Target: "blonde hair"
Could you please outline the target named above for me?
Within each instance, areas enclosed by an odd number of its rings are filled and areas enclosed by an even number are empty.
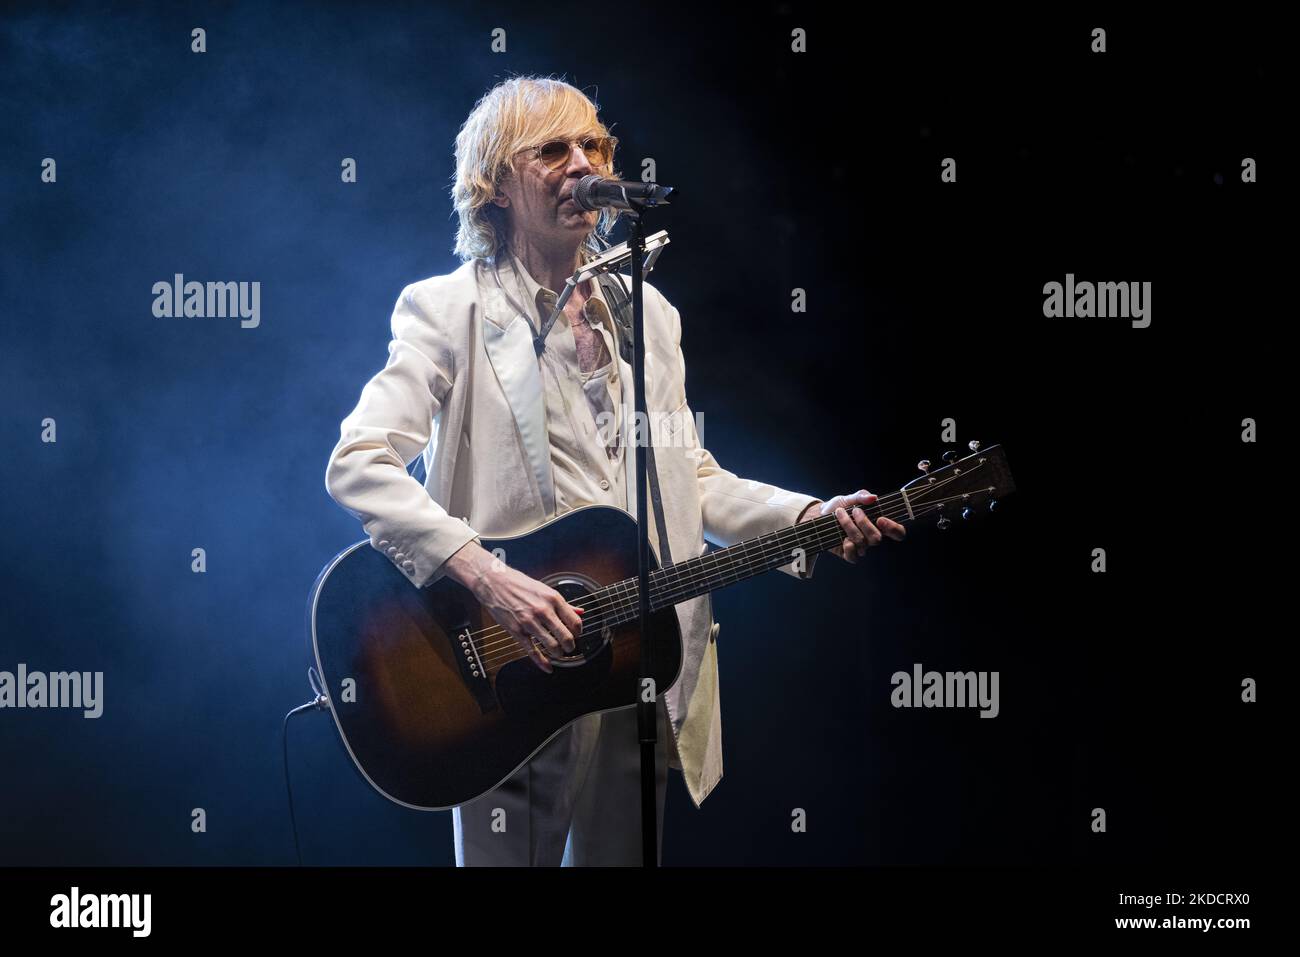
[[[492,202],[503,179],[514,171],[511,159],[521,150],[555,139],[575,138],[583,133],[595,131],[606,137],[610,132],[598,118],[599,105],[561,78],[519,75],[503,80],[480,98],[457,134],[455,149],[456,168],[451,189],[453,208],[460,221],[453,251],[463,261],[491,258],[508,243],[508,211]],[[593,231],[582,242],[587,254],[601,251],[621,212],[607,207],[602,210]],[[609,178],[621,178],[612,161],[608,169],[595,171]]]

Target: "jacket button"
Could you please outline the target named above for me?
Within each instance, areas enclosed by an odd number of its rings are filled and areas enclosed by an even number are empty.
[[[386,540],[381,540],[378,544],[378,548],[382,550],[386,549],[390,546],[390,542]]]
[[[386,549],[386,554],[391,558],[397,553],[397,549],[395,546],[391,546]]]
[[[406,561],[402,566],[407,572],[414,573],[415,569],[414,563],[410,561]]]
[[[398,552],[392,556],[393,561],[398,564],[400,564],[405,560],[406,556],[402,552]]]
[[[610,484],[608,480],[602,479],[599,483],[600,488],[603,490],[607,490],[610,488]]]

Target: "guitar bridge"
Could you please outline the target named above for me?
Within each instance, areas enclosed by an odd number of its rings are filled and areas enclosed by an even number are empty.
[[[489,683],[485,667],[478,648],[473,640],[470,627],[467,622],[453,637],[453,646],[463,679],[467,687],[474,696],[483,714],[497,709],[498,704]]]

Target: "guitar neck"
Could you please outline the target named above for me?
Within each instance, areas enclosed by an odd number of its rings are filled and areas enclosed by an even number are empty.
[[[661,610],[785,565],[810,561],[813,556],[840,545],[846,537],[834,513],[812,519],[668,566],[650,574],[650,610]],[[898,490],[860,508],[872,522],[884,516],[902,525],[928,515],[937,515],[941,529],[951,523],[948,514],[960,512],[966,519],[976,506],[997,506],[995,496],[1007,494],[1016,489],[1000,445],[978,451],[978,443],[972,443],[973,454],[957,461],[955,452],[945,455],[950,464],[931,473],[928,460],[919,464],[926,474]],[[632,577],[602,589],[615,624],[638,617],[638,580]]]
[[[673,606],[724,587],[795,562],[810,562],[813,555],[839,546],[845,536],[834,513],[806,521],[683,561],[677,562],[651,573],[651,611]],[[638,583],[634,577],[606,587],[619,611],[614,614],[615,623],[637,618]],[[868,518],[874,520],[884,515],[901,522],[907,519],[906,513],[900,515],[896,496],[890,496],[895,500],[888,504],[878,501],[862,507]]]
[[[839,545],[845,537],[834,514],[807,521],[669,565],[651,576],[651,608],[655,610],[680,603],[795,562],[809,564],[815,555]],[[882,512],[874,511],[874,503],[865,510],[873,520]],[[633,580],[632,589],[636,594],[636,584]]]

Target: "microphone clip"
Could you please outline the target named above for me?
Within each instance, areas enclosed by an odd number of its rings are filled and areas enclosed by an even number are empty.
[[[585,263],[566,281],[564,290],[558,298],[554,310],[534,339],[535,352],[539,358],[545,348],[545,342],[550,330],[578,285],[601,274],[617,272],[631,261],[631,251],[626,241],[602,252]],[[649,275],[659,255],[669,242],[667,230],[661,230],[645,238],[644,244],[643,275]]]

